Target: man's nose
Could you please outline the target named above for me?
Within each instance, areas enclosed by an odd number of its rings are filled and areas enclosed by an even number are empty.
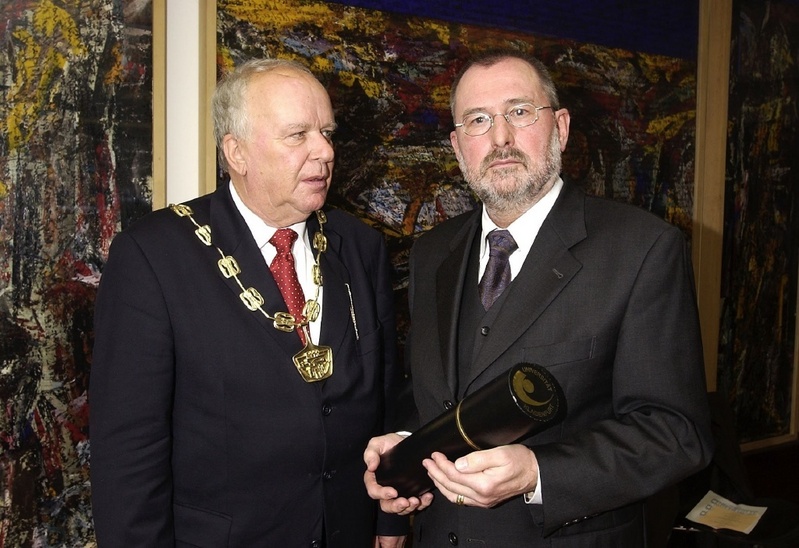
[[[326,162],[332,161],[334,157],[334,149],[331,141],[321,133],[316,133],[313,138],[312,147],[312,156],[316,159]]]
[[[497,147],[502,147],[510,145],[514,143],[514,132],[515,128],[510,124],[504,114],[495,114],[492,118],[492,128],[490,129],[492,142]]]

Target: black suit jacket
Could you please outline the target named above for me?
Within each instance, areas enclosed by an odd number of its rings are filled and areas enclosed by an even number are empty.
[[[541,470],[543,505],[527,505],[521,496],[489,510],[456,506],[440,496],[414,520],[416,546],[444,546],[453,534],[466,546],[514,547],[547,546],[642,546],[643,539],[641,502],[645,497],[705,466],[712,454],[701,346],[689,252],[681,231],[639,208],[587,196],[566,183],[539,233],[520,272],[506,291],[497,319],[484,339],[482,347],[457,381],[466,396],[518,362],[532,362],[547,367],[564,388],[569,413],[563,423],[523,442],[534,449]],[[457,325],[471,245],[480,234],[479,209],[444,223],[418,239],[411,256],[411,329],[409,347],[414,396],[421,423],[426,423],[456,401],[458,345],[474,345],[474,339],[459,340]]]
[[[399,372],[395,366],[395,322],[387,252],[381,235],[345,213],[330,210],[324,230],[330,245],[320,261],[324,282],[321,342],[334,350],[333,377],[319,383],[304,383],[291,359],[302,348],[297,334],[278,331],[261,312],[248,310],[238,296],[242,291],[233,278],[226,279],[217,266],[220,252],[199,242],[190,220],[165,209],[153,213],[115,237],[102,277],[96,305],[95,343],[90,392],[93,513],[100,547],[212,546],[309,546],[322,539],[324,526],[328,548],[370,546],[375,530],[376,505],[364,491],[362,453],[370,437],[384,432]],[[280,293],[226,186],[212,194],[189,202],[198,223],[211,226],[213,243],[239,262],[243,287],[255,287],[265,300],[264,310],[271,313],[286,309]],[[307,223],[311,235],[319,229],[314,216]]]

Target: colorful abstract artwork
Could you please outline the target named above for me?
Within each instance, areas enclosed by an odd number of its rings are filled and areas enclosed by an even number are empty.
[[[0,430],[0,547],[91,546],[94,542],[90,501],[87,385],[91,360],[92,314],[96,285],[111,239],[122,227],[151,209],[152,147],[152,0],[129,1],[115,0],[17,0],[0,3],[0,260]]]
[[[724,249],[721,342],[718,372],[719,390],[727,394],[735,414],[741,442],[752,442],[789,433],[792,407],[796,406],[794,345],[796,324],[799,217],[799,157],[799,111],[797,107],[799,92],[799,3],[744,0],[738,4],[734,22],[731,70],[730,117],[727,160]]]
[[[111,239],[120,230],[152,208],[152,0],[17,0],[0,3],[0,95],[0,391],[2,395],[0,475],[0,547],[94,546],[90,501],[87,387],[91,362],[92,312],[95,291]],[[572,112],[572,134],[563,174],[591,192],[638,205],[677,224],[690,236],[693,187],[695,61],[608,47],[571,39],[557,39],[490,24],[492,6],[475,1],[474,21],[486,20],[485,25],[382,11],[378,1],[372,7],[294,0],[218,1],[218,63],[220,74],[246,58],[265,55],[295,58],[307,63],[328,87],[338,112],[337,169],[330,201],[383,231],[391,244],[401,331],[404,318],[407,254],[415,237],[443,220],[474,207],[475,202],[461,178],[450,148],[449,82],[471,51],[508,44],[532,52],[549,65],[560,87],[562,104]]]
[[[693,201],[696,75],[696,62],[517,32],[326,2],[294,0],[218,0],[217,5],[217,56],[220,75],[248,58],[266,56],[292,58],[307,64],[328,87],[337,113],[336,166],[330,203],[353,213],[386,233],[392,249],[401,328],[404,318],[407,254],[415,237],[441,221],[472,208],[476,202],[463,181],[449,143],[452,122],[448,107],[450,84],[455,73],[471,52],[505,45],[533,53],[549,66],[560,89],[561,104],[570,110],[572,122],[570,142],[564,158],[564,176],[584,186],[590,192],[641,206],[679,226],[690,237]],[[491,20],[492,5],[471,3],[482,7],[487,22]]]

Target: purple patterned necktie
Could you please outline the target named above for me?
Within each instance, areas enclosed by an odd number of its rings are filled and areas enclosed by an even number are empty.
[[[297,276],[292,250],[293,243],[298,237],[297,233],[291,229],[283,228],[277,230],[269,241],[277,250],[277,254],[270,265],[270,269],[291,315],[297,320],[302,319],[302,313],[305,302],[305,298]],[[301,341],[305,344],[303,329],[296,329]]]
[[[511,282],[511,270],[509,262],[509,256],[518,246],[508,230],[494,230],[488,234],[489,248],[489,259],[484,273],[479,285],[480,298],[484,308],[488,310]]]

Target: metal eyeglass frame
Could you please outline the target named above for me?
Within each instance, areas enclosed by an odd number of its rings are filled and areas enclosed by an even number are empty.
[[[512,126],[518,128],[528,127],[534,125],[539,119],[539,111],[545,109],[552,109],[552,106],[537,106],[532,103],[520,103],[509,107],[505,114],[499,113],[493,115],[483,112],[478,112],[470,113],[467,117],[484,116],[491,121],[482,133],[469,133],[466,129],[464,122],[454,124],[454,128],[463,128],[464,134],[471,136],[481,136],[486,134],[494,127],[494,120],[496,116],[501,116]],[[531,122],[520,125],[511,121],[510,116],[511,112],[522,107],[529,107],[533,108],[535,112],[535,117]]]

